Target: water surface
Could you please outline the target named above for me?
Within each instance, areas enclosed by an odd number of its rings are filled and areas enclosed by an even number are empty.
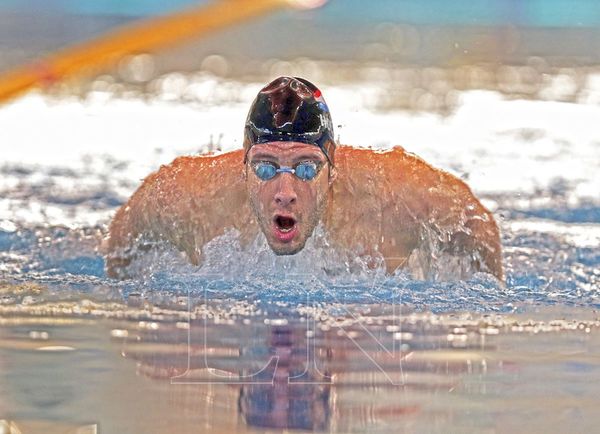
[[[263,244],[250,253],[231,249],[236,244],[226,237],[212,243],[209,263],[197,269],[171,253],[148,258],[149,268],[137,279],[118,281],[106,278],[100,247],[112,215],[147,174],[179,155],[238,148],[245,109],[260,85],[231,82],[221,87],[214,76],[187,83],[205,103],[166,97],[153,100],[112,96],[99,90],[81,98],[59,99],[34,94],[3,108],[0,114],[3,154],[0,164],[0,428],[5,432],[259,432],[286,429],[333,432],[592,432],[599,421],[595,408],[600,365],[597,361],[600,292],[600,188],[597,174],[600,149],[593,79],[579,103],[513,100],[492,92],[464,92],[456,111],[445,115],[395,110],[381,112],[368,103],[386,94],[378,86],[347,84],[324,89],[343,143],[384,148],[398,144],[466,180],[497,218],[501,229],[507,279],[505,285],[482,273],[464,281],[419,281],[404,273],[390,276],[355,265],[350,272],[332,276],[320,270],[325,251],[313,244],[296,257],[278,258]]]

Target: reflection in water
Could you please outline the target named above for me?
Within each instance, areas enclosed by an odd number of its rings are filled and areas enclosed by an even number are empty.
[[[329,416],[330,376],[311,365],[310,361],[316,361],[314,353],[303,335],[303,330],[285,326],[275,326],[268,329],[266,337],[266,354],[275,358],[276,363],[269,363],[265,369],[252,376],[252,380],[240,388],[239,409],[246,422],[252,426],[283,428],[297,428],[311,430],[322,430],[326,428]],[[241,348],[242,353],[262,352],[260,347]],[[331,357],[331,351],[325,350],[321,356]],[[249,372],[245,371],[243,376],[248,376]]]
[[[372,316],[327,317],[323,312],[296,318],[246,318],[242,321],[212,317],[185,323],[145,323],[131,331],[113,330],[113,335],[123,339],[122,355],[136,362],[138,374],[170,382],[174,389],[193,386],[210,401],[218,389],[233,387],[238,391],[238,412],[247,426],[313,430],[342,430],[372,427],[417,417],[438,392],[446,393],[460,386],[460,375],[487,374],[488,367],[481,352],[494,349],[486,340],[486,332],[474,333],[479,324],[457,320],[463,326],[449,328],[452,322],[435,323],[427,316],[400,317],[374,311]],[[452,416],[446,412],[432,414],[441,422]],[[369,312],[363,306],[357,309]]]
[[[174,388],[194,385],[207,392],[214,387],[220,388],[234,385],[238,391],[238,409],[243,419],[249,426],[316,430],[325,430],[329,423],[331,378],[328,364],[332,359],[332,349],[322,344],[314,345],[314,333],[306,328],[308,323],[266,319],[266,323],[245,320],[243,325],[233,322],[199,322],[177,323],[174,327],[162,323],[159,329],[139,330],[134,334],[121,330],[113,332],[113,336],[126,337],[122,355],[137,362],[137,372],[150,377],[169,380]],[[188,351],[180,345],[188,340],[190,344]],[[182,330],[187,330],[187,338]]]
[[[14,305],[0,305],[0,426],[23,432],[67,432],[89,427],[105,433],[138,432],[255,432],[264,428],[343,432],[532,432],[593,432],[598,423],[596,384],[600,381],[598,318],[587,311],[536,313],[541,320],[499,315],[436,315],[428,313],[390,312],[380,305],[347,306],[347,311],[329,314],[324,309],[295,309],[295,315],[280,306],[250,312],[242,302],[223,301],[206,303],[202,301],[189,313],[186,306],[175,308],[153,305],[134,307],[115,302],[65,299]]]

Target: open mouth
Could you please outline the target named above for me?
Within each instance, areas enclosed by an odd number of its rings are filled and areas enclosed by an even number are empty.
[[[290,217],[280,216],[276,216],[274,220],[276,226],[278,230],[285,233],[289,232],[294,228],[296,224],[296,220],[294,218]]]

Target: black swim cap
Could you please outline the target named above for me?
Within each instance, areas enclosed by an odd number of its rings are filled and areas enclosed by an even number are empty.
[[[319,89],[307,80],[296,77],[279,77],[267,85],[260,91],[252,104],[246,121],[244,139],[244,163],[251,147],[257,144],[280,141],[294,141],[316,145],[322,150],[329,162],[333,165],[335,145],[332,120],[327,106]]]

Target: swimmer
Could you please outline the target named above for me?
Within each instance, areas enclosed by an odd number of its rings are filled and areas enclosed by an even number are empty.
[[[129,277],[136,257],[157,243],[167,243],[184,253],[191,264],[200,265],[203,260],[203,248],[207,243],[231,229],[237,230],[242,248],[246,247],[262,233],[275,255],[292,255],[301,251],[317,226],[322,225],[329,244],[337,251],[368,258],[381,258],[388,273],[404,268],[416,278],[464,278],[476,272],[488,272],[503,281],[499,231],[492,214],[483,207],[464,182],[398,147],[383,151],[336,145],[329,110],[319,89],[303,78],[279,77],[262,89],[252,104],[245,124],[243,149],[217,155],[180,157],[147,177],[127,203],[118,210],[110,226],[107,242],[107,275],[117,278]]]

